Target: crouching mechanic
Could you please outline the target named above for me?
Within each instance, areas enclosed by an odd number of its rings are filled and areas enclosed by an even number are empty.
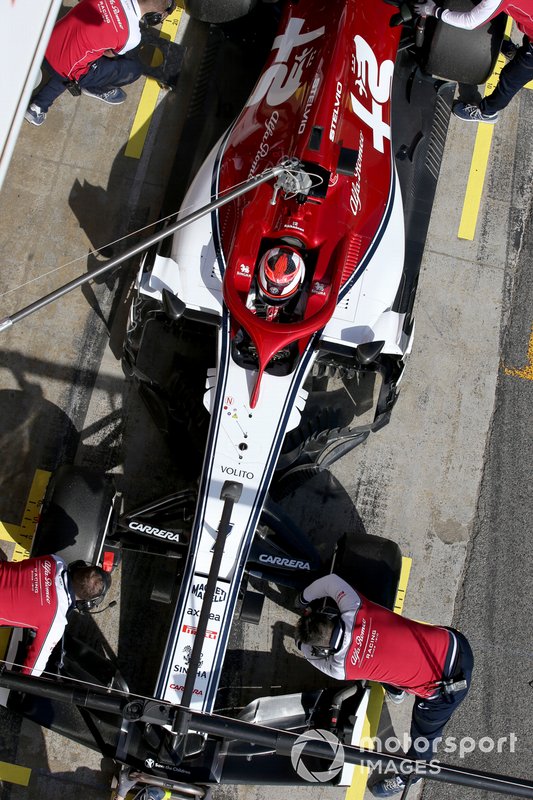
[[[533,0],[481,0],[468,12],[453,11],[443,8],[432,0],[425,0],[414,5],[415,12],[423,17],[432,16],[451,26],[468,30],[472,30],[483,25],[502,12],[507,13],[516,23],[523,36],[522,44],[510,62],[505,65],[500,74],[498,82],[492,93],[483,98],[479,104],[456,102],[453,107],[453,114],[464,121],[483,122],[493,124],[498,120],[499,112],[505,108],[520,89],[533,79]]]
[[[119,87],[133,83],[143,74],[143,63],[132,52],[141,42],[141,20],[150,25],[160,24],[175,7],[175,0],[81,0],[70,11],[57,22],[52,32],[45,54],[44,65],[52,77],[35,96],[25,114],[26,120],[37,127],[43,124],[50,106],[67,88],[75,95],[84,94],[112,105],[124,103],[127,94]]]
[[[41,675],[55,646],[63,636],[69,612],[74,609],[85,611],[100,603],[110,587],[111,579],[108,573],[96,566],[87,565],[83,562],[74,562],[69,568],[59,556],[48,555],[15,562],[0,561],[0,626],[31,629],[36,633],[26,652],[22,672],[36,676]]]
[[[465,637],[454,629],[423,624],[401,616],[363,597],[337,575],[331,574],[317,580],[305,589],[300,598],[304,607],[321,598],[333,598],[337,607],[306,608],[296,627],[296,644],[310,664],[332,677],[341,680],[368,680],[386,684],[415,695],[410,733],[411,745],[405,758],[429,761],[434,753],[437,739],[441,737],[445,725],[466,695],[470,684],[473,662],[472,651]],[[384,776],[376,781],[374,772],[368,786],[376,797],[388,797],[403,790],[405,782],[400,775]]]

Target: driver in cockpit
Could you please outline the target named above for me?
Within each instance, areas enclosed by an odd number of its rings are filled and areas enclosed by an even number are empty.
[[[305,265],[302,257],[292,246],[284,245],[267,250],[261,257],[252,289],[249,296],[247,305],[259,316],[263,317],[270,321],[278,320],[285,321],[300,316],[303,310],[300,306],[303,301],[301,289],[305,276]]]

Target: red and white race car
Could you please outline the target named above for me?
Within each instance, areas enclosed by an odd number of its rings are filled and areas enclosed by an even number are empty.
[[[214,202],[218,205],[174,235],[168,256],[151,253],[141,267],[126,340],[124,364],[162,428],[173,436],[173,446],[190,462],[196,449],[203,457],[189,553],[155,695],[173,703],[183,702],[181,675],[191,672],[189,654],[197,634],[198,619],[209,620],[201,650],[203,668],[185,690],[185,704],[204,711],[212,710],[239,592],[267,494],[327,466],[388,421],[414,336],[413,304],[421,256],[455,85],[422,72],[414,58],[414,26],[405,29],[398,5],[380,0],[301,0],[285,3],[268,59],[241,113],[206,158],[183,200],[184,215]],[[263,564],[301,573],[306,561],[263,555]],[[217,531],[227,503],[232,507],[221,553],[216,558]],[[213,582],[209,603],[203,590],[210,575]]]
[[[240,115],[209,153],[190,186],[182,205],[184,215],[209,207],[175,235],[166,254],[150,250],[140,269],[125,343],[124,366],[181,460],[190,465],[195,488],[126,514],[115,524],[110,493],[102,493],[100,544],[90,558],[101,559],[103,538],[116,545],[140,536],[157,548],[174,549],[184,557],[176,573],[177,599],[148,717],[130,709],[105,745],[124,766],[171,781],[242,781],[253,772],[253,782],[284,782],[286,775],[276,754],[228,748],[194,734],[184,746],[184,722],[169,724],[163,710],[177,706],[213,713],[231,628],[248,574],[301,588],[326,567],[307,545],[300,547],[289,522],[272,511],[271,499],[334,461],[388,422],[414,338],[413,306],[422,252],[455,88],[449,80],[436,79],[419,67],[422,62],[447,78],[445,33],[438,27],[419,48],[415,44],[415,28],[404,8],[385,0],[286,0],[268,58]],[[284,708],[292,708],[286,724],[304,730],[317,722],[302,697],[257,699],[240,717],[284,727]],[[398,549],[390,543],[387,586],[376,580],[365,592],[390,606],[399,560]],[[345,565],[372,541],[345,544]],[[354,694],[339,702],[351,704],[344,734],[352,742]],[[68,480],[47,501],[64,506]],[[69,514],[86,505],[70,497]],[[467,68],[456,61],[462,79]],[[445,54],[439,69],[439,50]]]

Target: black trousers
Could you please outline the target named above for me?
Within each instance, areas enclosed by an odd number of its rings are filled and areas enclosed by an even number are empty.
[[[414,759],[429,760],[434,756],[436,741],[441,737],[446,724],[467,695],[470,684],[474,661],[472,651],[466,638],[457,631],[453,630],[458,646],[458,651],[455,663],[445,670],[444,678],[454,677],[460,674],[467,681],[467,687],[450,697],[442,693],[431,699],[417,698],[414,704],[411,723],[411,746],[405,757]]]
[[[81,87],[91,91],[102,92],[132,83],[138,79],[143,73],[143,66],[139,59],[134,57],[129,57],[125,55],[114,58],[108,58],[103,56],[92,63],[87,73],[79,78],[78,82]],[[31,102],[39,106],[42,111],[47,112],[54,100],[66,90],[67,78],[58,74],[45,60],[45,66],[51,77],[47,84],[33,97]]]
[[[524,35],[522,45],[518,50],[514,57],[502,70],[495,90],[481,101],[480,106],[482,113],[492,114],[505,108],[518,91],[533,79],[533,43]]]

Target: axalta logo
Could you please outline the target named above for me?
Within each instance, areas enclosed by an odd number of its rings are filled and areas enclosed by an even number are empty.
[[[201,599],[203,599],[205,591],[206,585],[205,583],[199,583],[193,585],[192,592],[193,595]],[[213,596],[213,602],[222,602],[226,600],[227,595],[226,591],[219,587],[216,587]]]
[[[187,613],[188,616],[193,617],[200,616],[200,609],[188,608]],[[213,621],[221,621],[221,616],[218,614],[213,613],[215,612],[209,612],[209,619]]]
[[[253,106],[265,98],[268,105],[275,106],[282,104],[295,94],[302,84],[304,68],[311,64],[315,57],[316,49],[307,45],[323,35],[326,31],[323,26],[312,31],[300,33],[305,21],[300,18],[291,18],[285,32],[275,38],[272,49],[277,52],[274,61],[262,75],[255,90],[246,104],[247,107]],[[293,51],[298,48],[299,52],[293,56]]]
[[[128,525],[129,528],[142,533],[171,541],[180,542],[180,537],[178,533],[147,525],[143,523],[133,520]]]
[[[350,92],[352,110],[373,131],[373,146],[378,152],[384,153],[384,139],[391,140],[391,132],[390,125],[384,121],[384,106],[390,100],[394,67],[394,62],[390,60],[385,60],[379,65],[371,46],[358,34],[354,39],[355,53],[352,54],[352,72],[356,74],[354,88],[359,97]],[[364,103],[358,98],[364,98]],[[370,107],[367,106],[370,99]]]
[[[311,570],[310,563],[298,560],[279,557],[280,556],[273,556],[266,554],[261,554],[259,557],[259,561],[277,566],[293,569]]]
[[[197,635],[197,627],[192,626],[185,624],[182,627],[182,632],[188,634],[193,635]],[[206,630],[204,638],[212,639],[216,639],[218,635],[216,631]]]

